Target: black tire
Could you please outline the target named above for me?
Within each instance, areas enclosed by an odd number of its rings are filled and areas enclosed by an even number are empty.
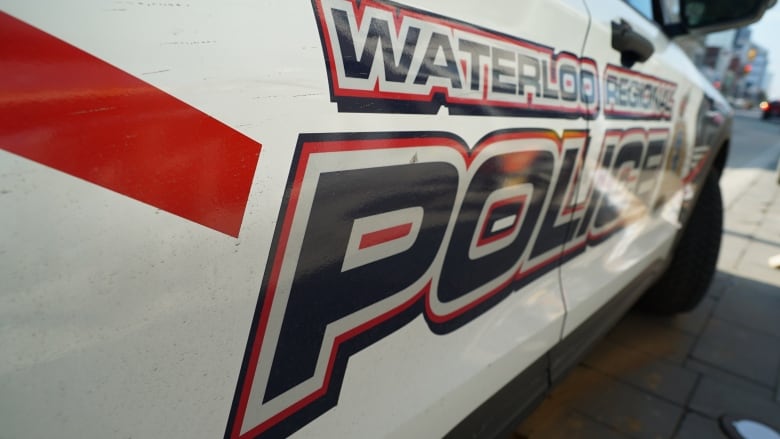
[[[765,120],[769,119],[770,116],[769,111],[764,111],[762,114],[762,119]]]
[[[692,212],[686,228],[674,251],[670,265],[660,279],[642,296],[637,305],[639,309],[655,313],[669,315],[689,311],[696,307],[707,291],[716,270],[723,224],[723,213],[722,200],[718,180],[718,172],[714,170],[706,177],[699,199]]]

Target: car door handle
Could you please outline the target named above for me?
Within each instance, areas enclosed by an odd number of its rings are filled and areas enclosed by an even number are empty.
[[[630,68],[636,61],[643,62],[650,58],[654,51],[654,46],[649,40],[637,32],[633,30],[629,23],[622,19],[620,22],[612,22],[612,47],[621,53],[621,64],[625,67]]]

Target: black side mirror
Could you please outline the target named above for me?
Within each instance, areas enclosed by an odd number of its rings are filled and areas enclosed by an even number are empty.
[[[666,33],[671,37],[687,33],[703,34],[733,28],[743,27],[759,20],[763,15],[765,11],[776,4],[778,0],[742,0],[738,2],[731,0],[655,0],[656,11],[660,12],[661,23]]]

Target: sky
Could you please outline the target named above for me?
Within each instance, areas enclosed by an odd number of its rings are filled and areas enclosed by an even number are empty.
[[[769,50],[769,70],[772,74],[772,78],[767,93],[771,99],[780,99],[780,1],[775,6],[766,12],[760,21],[751,26],[752,31],[751,40]]]

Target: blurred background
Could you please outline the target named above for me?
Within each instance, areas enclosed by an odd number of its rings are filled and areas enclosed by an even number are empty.
[[[774,7],[767,11],[760,21],[750,26],[701,36],[689,36],[678,38],[678,42],[701,71],[729,100],[735,108],[744,109],[757,108],[762,101],[780,99],[780,8]]]

